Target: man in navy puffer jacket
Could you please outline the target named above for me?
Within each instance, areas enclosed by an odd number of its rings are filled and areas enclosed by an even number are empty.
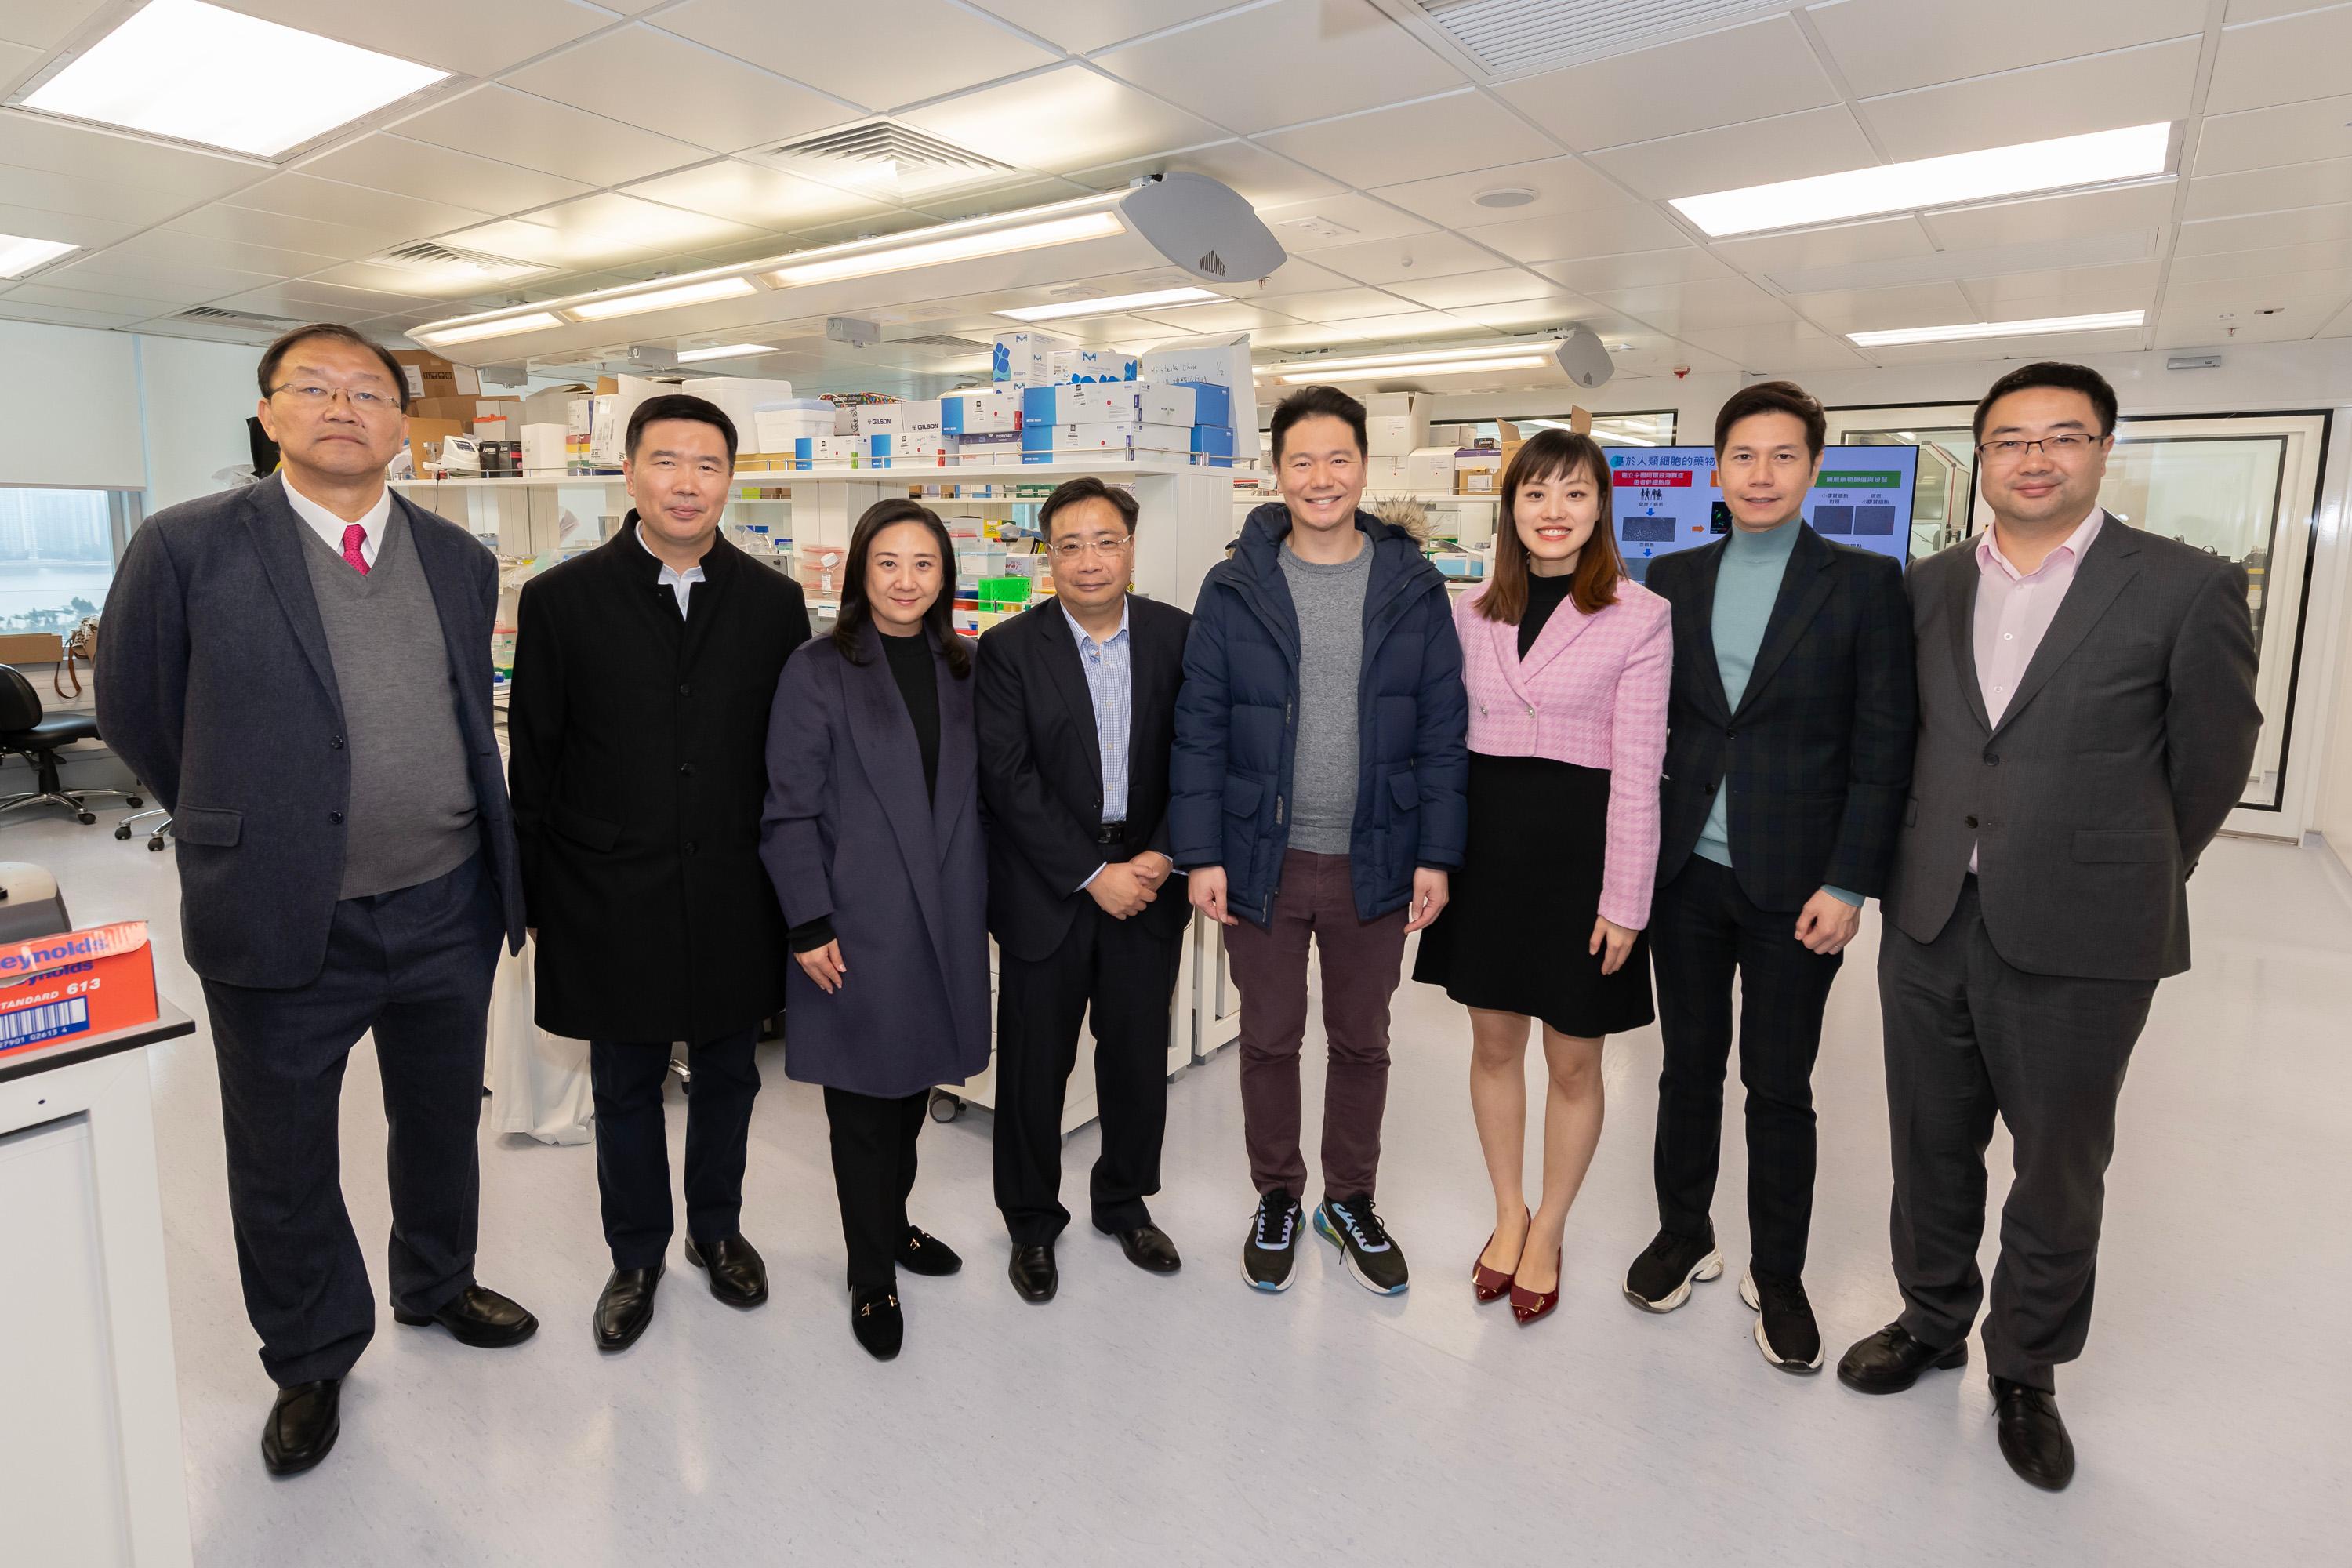
[[[1436,918],[1466,841],[1466,697],[1445,583],[1411,536],[1357,510],[1366,480],[1364,406],[1338,389],[1318,385],[1286,398],[1271,420],[1272,451],[1285,500],[1253,511],[1232,558],[1209,573],[1198,599],[1178,704],[1169,816],[1174,864],[1188,870],[1191,901],[1227,927],[1227,950],[1243,1001],[1240,1035],[1245,1134],[1259,1205],[1244,1252],[1244,1277],[1259,1289],[1284,1290],[1293,1279],[1306,1172],[1300,1143],[1299,1054],[1306,1025],[1309,938],[1320,952],[1328,1060],[1321,1153],[1325,1195],[1312,1220],[1360,1284],[1387,1295],[1407,1288],[1405,1259],[1371,1206],[1387,1084],[1390,1000],[1400,979],[1405,937]]]

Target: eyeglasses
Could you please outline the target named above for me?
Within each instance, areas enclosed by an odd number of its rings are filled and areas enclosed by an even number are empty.
[[[2032,448],[2040,447],[2047,457],[2061,461],[2078,457],[2098,443],[2101,438],[2084,433],[2063,433],[2034,440],[2005,438],[1979,443],[1977,450],[1989,464],[2006,466],[2021,461]]]
[[[390,395],[369,390],[331,387],[311,383],[282,384],[271,390],[271,395],[287,395],[299,406],[313,411],[322,411],[341,395],[355,412],[372,416],[395,412],[399,406],[399,399]]]
[[[1097,555],[1108,559],[1120,555],[1132,542],[1130,534],[1115,538],[1085,539],[1066,538],[1055,542],[1051,547],[1054,557],[1066,562],[1075,562],[1087,555]]]

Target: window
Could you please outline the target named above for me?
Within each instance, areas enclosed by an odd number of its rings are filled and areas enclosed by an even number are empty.
[[[82,617],[98,614],[104,604],[121,543],[136,516],[136,492],[108,490],[0,487],[0,631],[68,633]]]

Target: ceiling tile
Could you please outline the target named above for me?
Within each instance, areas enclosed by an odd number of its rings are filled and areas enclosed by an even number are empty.
[[[755,231],[719,218],[668,207],[606,192],[541,209],[524,216],[499,220],[445,235],[444,243],[530,261],[567,268],[602,266],[634,258],[664,256],[705,244],[729,243],[754,238]]]
[[[1404,27],[1364,0],[1273,0],[1265,5],[1107,52],[1097,59],[1106,68],[1235,132],[1247,134],[1380,106],[1460,86],[1464,77]]]
[[[57,241],[93,248],[113,244],[138,232],[138,225],[76,214],[57,213],[10,205],[0,205],[0,232],[23,237]]]
[[[355,261],[321,268],[305,279],[310,284],[344,287],[399,297],[434,300],[434,318],[467,312],[455,307],[479,297],[483,310],[500,303],[516,284],[486,279],[478,273]]]
[[[2169,277],[2175,283],[2230,279],[2256,279],[2277,275],[2352,268],[2352,239],[2336,239],[2238,251],[2174,256]]]
[[[574,179],[594,186],[613,184],[703,161],[709,153],[699,147],[503,86],[487,84],[394,126],[399,135]]]
[[[2168,222],[2176,195],[2176,181],[2168,179],[2116,188],[1948,209],[1926,214],[1919,220],[1940,249],[1972,250],[2150,229]]]
[[[1115,189],[1152,174],[1178,171],[1202,174],[1227,184],[1260,210],[1339,193],[1346,188],[1338,182],[1246,141],[1230,140],[1193,148],[1076,171],[1069,177],[1093,189]]]
[[[2051,359],[2074,362],[2102,354],[2135,353],[2141,349],[2144,329],[2049,334],[2039,336],[1909,345],[1882,345],[1867,350],[1870,359],[1889,365],[2002,360],[2014,362]]]
[[[386,234],[398,232],[385,228],[365,229],[274,212],[217,204],[173,218],[161,232],[183,234],[241,244],[343,258],[365,256],[383,247]]]
[[[1220,128],[1083,65],[1071,63],[1013,81],[964,94],[900,116],[906,122],[954,144],[1016,166],[1058,174],[1217,141]]]
[[[2182,224],[2175,255],[2184,256],[2302,244],[2352,237],[2352,204],[2341,204],[2216,220]]]
[[[610,11],[575,0],[402,0],[400,5],[378,7],[342,6],[324,16],[316,0],[210,0],[225,7],[462,75],[491,76],[519,62],[615,22]]]
[[[37,280],[6,291],[5,301],[113,315],[134,311],[143,316],[173,312],[184,307],[168,300],[100,293],[51,286]]]
[[[2086,314],[2151,307],[2160,264],[2153,260],[2112,267],[2073,268],[1962,279],[1958,285],[1986,319],[1993,320]]]
[[[2336,338],[2352,336],[2352,305],[2347,305],[2347,309],[2323,325],[2314,335],[2323,338]]]
[[[2223,29],[2204,107],[2209,115],[2336,95],[2345,88],[2345,62],[2352,58],[2352,5],[2338,5]]]
[[[624,186],[626,195],[711,216],[738,220],[765,230],[784,232],[893,210],[887,205],[791,175],[767,166],[737,160],[723,160]]]
[[[1349,280],[1326,268],[1297,257],[1291,257],[1265,279],[1218,285],[1202,284],[1249,300],[1342,289],[1349,287]]]
[[[1276,151],[1359,187],[1466,174],[1558,153],[1557,144],[1475,89],[1269,133],[1258,139]]]
[[[228,205],[333,224],[404,239],[428,237],[482,220],[488,215],[459,206],[404,196],[288,172],[237,192],[226,200]]]
[[[1074,53],[1083,53],[1172,26],[1230,7],[1234,0],[1089,0],[1084,5],[1070,5],[1067,0],[980,0],[981,8]]]
[[[1679,282],[1727,275],[1731,268],[1703,248],[1686,245],[1674,248],[1571,259],[1537,266],[1531,269],[1580,292],[1633,288],[1652,284]]]
[[[1277,296],[1265,301],[1268,307],[1296,319],[1313,323],[1396,313],[1421,302],[1405,300],[1397,294],[1375,289],[1362,287]]]
[[[1714,242],[1715,254],[1751,275],[1790,274],[1860,261],[1930,254],[1936,248],[1917,217],[1907,215],[1817,229]]]
[[[1009,28],[942,0],[856,0],[852,3],[795,5],[786,19],[772,0],[689,0],[655,18],[658,26],[874,110],[910,104],[1049,64],[1055,57]]]
[[[592,188],[582,182],[425,142],[379,132],[299,164],[301,173],[424,199],[461,199],[479,210],[503,212],[523,210],[585,193]]]
[[[1835,103],[1839,97],[1794,21],[1785,15],[1687,40],[1499,84],[1494,90],[1577,151],[1671,136]]]
[[[2352,154],[2352,94],[2223,115],[2208,115],[2200,124],[2193,169],[2198,175],[2217,174]]]
[[[2222,175],[2193,178],[2183,219],[2220,218],[2352,201],[2352,156]]]
[[[20,110],[0,110],[0,165],[160,190],[176,195],[184,207],[255,181],[268,172],[265,164],[234,156],[212,154],[60,121]]]
[[[1252,334],[1252,347],[1282,351],[1295,351],[1335,344],[1356,344],[1364,340],[1345,328],[1331,324],[1303,324],[1296,327],[1277,328]]]
[[[2258,316],[2238,311],[2167,309],[2158,318],[2153,345],[2158,350],[2197,348],[2226,349],[2236,345],[2344,335],[2344,323],[2352,318],[2352,311],[2330,321],[2326,305],[2307,305],[2291,308],[2273,316]]]
[[[1374,317],[1355,318],[1336,325],[1369,342],[1440,336],[1488,337],[1493,331],[1478,323],[1452,313],[1432,310],[1409,310]]]
[[[2202,38],[2190,38],[2092,56],[1863,101],[1859,110],[1877,133],[1889,159],[1898,162],[2182,118],[2189,113]]]
[[[1343,193],[1260,210],[1258,214],[1287,252],[1318,254],[1323,250],[1391,237],[1429,233],[1441,226],[1359,194]],[[1327,232],[1336,226],[1345,233]]]
[[[45,51],[61,42],[108,0],[0,0],[0,39]]]
[[[75,326],[99,330],[110,330],[134,324],[146,318],[142,313],[110,313],[17,302],[15,294],[0,295],[0,318],[48,324]]]
[[[344,258],[198,236],[166,228],[155,228],[110,247],[107,254],[118,259],[169,265],[183,262],[287,277],[299,277],[336,263]]]
[[[270,287],[219,297],[210,302],[221,308],[302,321],[331,321],[350,325],[384,314],[387,307],[405,302],[393,297],[376,296],[374,305],[357,305],[291,297],[280,287]]]
[[[1789,320],[1789,307],[1745,279],[1733,277],[1594,293],[1591,297],[1601,304],[1679,337],[1690,330],[1763,324]]]
[[[771,72],[677,35],[640,24],[607,33],[504,76],[507,86],[723,153],[792,139],[856,118],[856,110]]]
[[[14,43],[0,39],[0,89],[12,88],[16,82],[43,58],[46,51],[37,47]]]
[[[1913,326],[1952,324],[1979,319],[1979,310],[1954,282],[1940,282],[1885,289],[1834,290],[1790,295],[1786,304],[1820,328],[1836,333]]]
[[[1487,305],[1462,306],[1450,313],[1501,331],[1514,333],[1549,329],[1578,321],[1590,325],[1597,331],[1604,331],[1600,319],[1612,315],[1596,303],[1573,294],[1565,293],[1551,297]]]
[[[2188,281],[2175,280],[2168,285],[2164,303],[2168,309],[2228,308],[2236,303],[2251,313],[2267,309],[2325,305],[2328,313],[2352,296],[2352,268],[2254,278]]]
[[[194,303],[272,283],[269,277],[230,268],[162,267],[128,262],[109,264],[102,252],[99,257],[44,272],[43,279],[52,285],[142,300],[161,300]]]
[[[1765,121],[1739,124],[1627,145],[1589,154],[1591,163],[1647,196],[1662,199],[1716,192],[1875,165],[1881,162],[1846,107],[1837,105],[1790,114]]]
[[[1369,187],[1369,194],[1437,223],[1457,227],[1490,223],[1505,217],[1527,219],[1622,204],[1626,198],[1620,186],[1577,158],[1562,156],[1497,165],[1469,178],[1454,175]],[[1533,199],[1514,207],[1491,207],[1478,203],[1478,194],[1503,187],[1516,187],[1535,193]]]
[[[0,205],[111,222],[134,230],[171,217],[189,206],[191,198],[163,188],[92,180],[73,175],[0,165]]]
[[[1675,248],[1688,242],[1688,235],[1657,210],[1647,205],[1631,205],[1587,212],[1469,227],[1459,233],[1512,260],[1526,263],[1574,259],[1586,257]]]
[[[1494,255],[1458,235],[1441,232],[1335,247],[1314,253],[1317,263],[1360,283],[1379,284],[1492,269],[1499,264]]]
[[[1575,294],[1524,268],[1507,268],[1444,278],[1403,279],[1390,282],[1387,289],[1414,303],[1433,309],[1454,310],[1468,306],[1484,306],[1548,299],[1578,299]]]
[[[1842,0],[1809,7],[1806,13],[1855,96],[1871,96],[2038,65],[2095,52],[2202,33],[2208,0],[2078,0],[2056,8],[2041,0],[1974,0],[1968,5],[1895,5],[1877,0]]]
[[[1263,309],[1236,303],[1204,303],[1156,315],[1145,311],[1137,318],[1151,323],[1160,332],[1187,335],[1212,332],[1239,332],[1293,324],[1293,318]]]
[[[908,204],[921,215],[918,221],[949,221],[1010,211],[1095,194],[1060,176],[1041,180],[1024,178],[1017,173],[998,182],[934,196],[920,196]]]
[[[1822,370],[1862,368],[1868,361],[1841,338],[1818,332],[1797,322],[1786,327],[1776,324],[1690,331],[1680,335],[1684,342],[1731,360],[1746,370],[1779,374],[1792,374]]]

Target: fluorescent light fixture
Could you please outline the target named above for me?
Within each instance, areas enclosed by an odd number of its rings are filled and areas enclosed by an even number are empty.
[[[1116,211],[1101,211],[929,239],[916,237],[906,242],[877,247],[868,241],[811,252],[765,275],[778,288],[803,287],[1118,236],[1127,231]]]
[[[448,77],[449,73],[194,0],[151,0],[23,100],[29,109],[264,157],[274,157]]]
[[[15,279],[80,247],[73,244],[0,234],[0,279]]]
[[[1324,382],[1445,375],[1543,367],[1555,363],[1549,355],[1526,353],[1502,358],[1457,363],[1411,363],[1396,362],[1367,363],[1356,368],[1339,369],[1322,365],[1304,374],[1284,374],[1276,378],[1283,385],[1312,384]]]
[[[750,295],[757,291],[754,284],[746,277],[725,277],[667,288],[604,299],[595,299],[564,307],[572,316],[583,321],[598,321]]]
[[[563,325],[562,320],[551,312],[538,311],[521,315],[442,327],[417,335],[417,341],[436,344],[458,344],[524,331],[540,330]]]
[[[1521,342],[1458,347],[1450,349],[1368,354],[1325,360],[1287,362],[1253,367],[1258,373],[1322,372],[1349,370],[1367,366],[1429,365],[1468,361],[1488,362],[1501,358],[1515,358],[1541,351],[1540,347]]]
[[[2042,191],[2151,176],[2164,172],[2170,136],[2170,122],[2159,122],[1895,163],[1679,198],[1670,204],[1711,237],[1719,237],[1769,229],[1793,228],[1869,216],[1937,207]]]
[[[772,345],[751,343],[732,344],[680,351],[676,357],[680,364],[743,357],[777,352]]]
[[[1085,316],[1110,314],[1152,307],[1163,308],[1212,301],[1226,298],[1204,289],[1184,287],[999,310],[992,313],[1019,321],[1035,322]]]
[[[2145,311],[2134,310],[2052,318],[1858,331],[1846,334],[1852,342],[1865,347],[1941,342],[2135,328],[2143,325]]]

